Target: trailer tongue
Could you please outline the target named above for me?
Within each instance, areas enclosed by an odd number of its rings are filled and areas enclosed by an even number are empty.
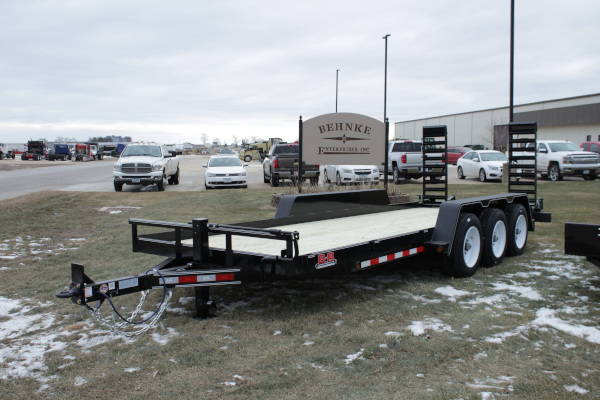
[[[195,288],[196,318],[207,318],[215,304],[209,300],[210,286],[235,285],[252,282],[274,281],[359,272],[427,252],[441,253],[448,274],[455,277],[472,276],[480,265],[491,266],[501,263],[505,255],[512,256],[521,254],[525,248],[528,231],[534,231],[536,221],[550,221],[550,215],[541,212],[541,202],[525,193],[509,193],[461,200],[439,201],[439,195],[427,195],[427,191],[447,193],[447,174],[445,162],[432,163],[427,156],[438,145],[445,151],[445,128],[443,141],[430,141],[424,156],[424,195],[419,203],[391,205],[386,190],[367,190],[283,196],[273,219],[227,225],[209,223],[208,219],[201,218],[185,223],[131,219],[133,251],[166,257],[164,261],[142,274],[95,282],[85,274],[83,265],[73,264],[69,291],[57,293],[57,297],[67,298],[97,314],[101,304],[118,296],[155,289],[163,290],[162,303],[148,320],[136,321],[141,304],[130,318],[121,317],[127,324],[147,323],[135,333],[146,330],[163,312],[174,288]],[[120,325],[112,330],[128,334]]]

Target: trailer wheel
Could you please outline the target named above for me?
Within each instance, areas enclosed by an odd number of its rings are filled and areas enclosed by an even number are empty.
[[[450,255],[444,256],[444,262],[447,273],[454,277],[460,278],[472,276],[476,271],[480,264],[482,251],[482,229],[480,221],[474,214],[468,213],[461,214]]]
[[[114,188],[116,192],[120,192],[122,191],[123,183],[117,183],[115,180],[114,182]]]
[[[507,254],[510,256],[516,256],[522,254],[526,245],[528,232],[527,212],[524,206],[520,204],[512,204],[505,208],[505,213],[508,224],[508,237]]]
[[[482,258],[481,264],[486,267],[490,267],[501,263],[506,253],[507,245],[507,220],[505,215],[501,210],[494,208],[489,208],[484,210],[480,217],[484,236]]]

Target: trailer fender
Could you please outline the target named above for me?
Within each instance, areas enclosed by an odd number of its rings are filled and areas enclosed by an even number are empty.
[[[459,200],[447,201],[441,204],[440,210],[434,231],[431,240],[425,244],[435,246],[441,250],[442,254],[446,255],[450,255],[458,227],[461,215],[465,213],[471,213],[477,216],[481,215],[484,210],[488,208],[497,208],[501,210],[505,210],[512,204],[517,204],[522,206],[525,212],[524,216],[524,220],[526,224],[526,230],[534,230],[534,226],[528,198],[526,194],[515,194],[513,193],[488,196]],[[507,216],[508,223],[510,224],[510,220]]]

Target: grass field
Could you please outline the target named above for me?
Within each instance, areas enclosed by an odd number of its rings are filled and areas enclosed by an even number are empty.
[[[48,192],[1,202],[0,255],[0,398],[98,398],[152,399],[157,398],[291,399],[322,398],[349,399],[537,399],[600,398],[600,270],[581,258],[563,254],[564,221],[600,223],[600,184],[596,181],[541,182],[538,189],[554,219],[551,224],[537,224],[522,257],[509,258],[494,268],[479,270],[472,278],[455,280],[443,274],[441,260],[435,256],[418,257],[377,270],[336,279],[256,284],[213,289],[211,295],[219,301],[218,318],[195,321],[192,289],[177,289],[157,327],[131,340],[116,336],[99,326],[88,312],[66,300],[55,299],[55,292],[65,289],[70,277],[70,262],[81,262],[94,280],[142,273],[163,259],[132,253],[129,217],[183,222],[206,216],[213,222],[235,222],[271,218],[276,210],[269,206],[273,189],[204,191],[200,192],[94,193]],[[504,184],[453,185],[449,192],[460,198],[506,192]],[[135,295],[116,298],[117,305],[130,312],[140,298]],[[416,198],[422,187],[411,183],[401,188]],[[162,292],[152,294],[145,311],[151,311],[160,300]]]

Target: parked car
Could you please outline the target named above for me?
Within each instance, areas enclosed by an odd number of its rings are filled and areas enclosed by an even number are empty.
[[[471,148],[460,146],[450,146],[447,150],[447,163],[450,164],[456,165],[459,158],[460,158],[472,150]]]
[[[502,180],[503,164],[508,162],[508,157],[504,154],[498,151],[492,150],[480,150],[478,151],[472,151],[466,154],[457,161],[457,172],[459,180],[468,177],[478,177],[481,182],[485,182],[489,179],[493,179]]]
[[[230,154],[226,155],[217,155],[213,156],[209,159],[208,164],[204,164],[205,172],[205,188],[208,189],[218,187],[238,187],[247,188],[247,172],[244,168],[249,164],[243,164],[240,159]]]
[[[585,142],[580,145],[581,150],[586,151],[593,152],[599,154],[600,154],[600,141],[593,142],[589,141]]]
[[[379,168],[375,165],[324,165],[324,183],[328,183],[334,181],[336,185],[340,186],[344,184],[359,183],[379,183]]]

